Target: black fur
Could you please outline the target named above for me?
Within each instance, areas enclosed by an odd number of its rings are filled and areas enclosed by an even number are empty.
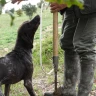
[[[32,79],[33,67],[31,53],[32,53],[31,50],[33,47],[34,33],[35,35],[36,30],[37,30],[40,23],[40,18],[38,14],[35,18],[30,21],[27,21],[22,24],[18,31],[18,34],[16,44],[13,51],[9,53],[4,57],[0,58],[0,85],[5,84],[5,96],[9,96],[10,84],[14,84],[22,80],[24,80],[24,85],[28,91],[30,95],[31,96],[36,96],[32,86]],[[1,92],[0,90],[0,96],[3,96]]]

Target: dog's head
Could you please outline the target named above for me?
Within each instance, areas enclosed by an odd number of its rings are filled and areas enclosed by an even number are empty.
[[[33,42],[35,33],[38,28],[38,27],[40,23],[40,16],[38,15],[34,17],[31,21],[27,21],[22,24],[18,31],[18,35],[17,42],[20,46],[20,44],[24,47],[29,48],[33,48]]]

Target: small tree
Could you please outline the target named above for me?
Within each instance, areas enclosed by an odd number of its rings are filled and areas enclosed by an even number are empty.
[[[23,5],[22,8],[23,12],[24,11],[27,16],[29,16],[29,19],[32,19],[33,13],[36,13],[37,9],[35,5],[31,5],[31,3],[30,3],[26,5]]]
[[[21,17],[23,13],[21,9],[18,9],[16,12],[19,17]]]

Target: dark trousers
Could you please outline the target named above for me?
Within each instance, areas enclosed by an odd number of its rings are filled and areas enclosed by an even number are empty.
[[[74,90],[76,86],[76,81],[79,78],[80,78],[80,82],[78,85],[78,91],[77,96],[88,96],[92,88],[94,74],[94,70],[96,61],[96,28],[96,17],[88,16],[87,15],[83,17],[77,17],[73,8],[69,8],[71,9],[67,9],[64,15],[64,21],[62,27],[62,34],[60,39],[60,43],[61,47],[65,52],[65,69],[64,86],[64,90],[69,89],[71,90],[72,89],[72,93],[71,91],[65,92],[63,93],[69,94],[74,93],[75,91],[73,92],[73,88]],[[68,83],[69,80],[72,84],[69,86],[70,83]],[[80,68],[78,68],[78,64],[80,64]],[[79,75],[77,74],[80,73],[80,77],[77,76]],[[71,96],[71,95],[67,95],[69,96]],[[76,95],[72,95],[72,96],[74,96]],[[76,61],[75,59],[76,57]],[[77,59],[78,57],[78,61]]]

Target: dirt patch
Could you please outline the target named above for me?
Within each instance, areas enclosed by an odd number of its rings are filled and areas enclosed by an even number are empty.
[[[35,91],[37,95],[38,96],[44,96],[42,95],[46,92],[53,92],[54,90],[54,81],[50,83],[48,83],[48,76],[46,77],[40,78],[42,77],[34,79],[33,82],[34,85],[32,86],[35,86]],[[90,96],[96,96],[96,89],[92,91],[91,90]],[[58,82],[58,86],[61,86],[60,83],[61,82]],[[94,83],[95,84],[96,86],[96,83]],[[39,91],[38,92],[38,90],[39,90]]]

